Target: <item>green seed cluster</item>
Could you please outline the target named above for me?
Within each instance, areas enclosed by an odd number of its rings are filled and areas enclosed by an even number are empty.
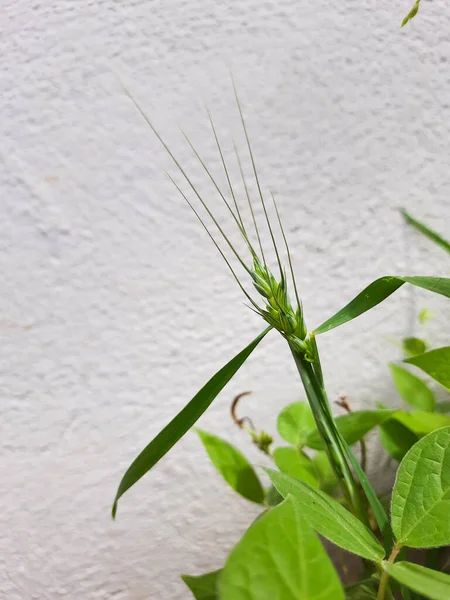
[[[253,270],[251,271],[254,287],[265,300],[265,308],[260,310],[261,317],[283,335],[295,349],[306,353],[308,348],[306,340],[307,332],[303,317],[303,312],[300,305],[295,311],[291,303],[288,293],[286,276],[283,275],[281,281],[277,281],[266,265],[261,264],[258,258],[253,256]]]

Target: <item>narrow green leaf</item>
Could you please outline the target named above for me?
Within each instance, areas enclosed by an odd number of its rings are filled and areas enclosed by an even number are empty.
[[[218,570],[213,572],[208,573],[198,576],[194,576],[182,575],[181,578],[188,587],[196,600],[218,600],[219,598],[217,590],[219,578],[222,570]]]
[[[314,465],[310,458],[305,455],[295,448],[291,447],[280,447],[274,450],[273,456],[276,465],[281,472],[296,478],[307,483],[313,487],[318,487],[318,482],[315,473]]]
[[[425,411],[433,411],[435,406],[435,398],[433,393],[423,381],[419,378],[405,369],[395,364],[390,364],[391,373],[393,380],[398,392],[405,402],[417,409]]]
[[[280,435],[284,440],[296,446],[304,444],[307,435],[311,429],[315,428],[315,421],[310,407],[307,402],[297,402],[287,406],[279,413],[277,421],[277,428]]]
[[[260,481],[254,469],[240,451],[224,440],[203,430],[197,429],[197,432],[213,464],[228,484],[238,493],[245,498],[256,503],[262,504],[264,501],[264,491]]]
[[[401,561],[393,564],[386,562],[383,563],[383,568],[392,577],[402,584],[432,600],[449,600],[450,596],[450,575],[440,572],[416,564]]]
[[[450,544],[450,427],[445,427],[427,435],[411,448],[402,461],[398,470],[392,497],[391,517],[393,530],[399,545],[417,548],[436,547]]]
[[[115,517],[119,498],[156,464],[174,445],[195,423],[242,365],[272,327],[268,327],[252,342],[215,374],[184,408],[177,415],[144,449],[133,462],[125,473],[119,485],[112,509],[113,518]]]
[[[403,350],[407,357],[415,356],[422,353],[426,352],[427,348],[426,342],[420,338],[414,337],[407,337],[402,340],[402,344]]]
[[[422,437],[434,431],[443,427],[450,426],[450,417],[446,415],[437,413],[432,413],[421,411],[416,411],[409,413],[402,411],[397,411],[393,414],[393,418],[402,424],[419,437]]]
[[[400,462],[409,450],[420,438],[404,425],[400,422],[394,419],[389,419],[380,426],[379,434],[381,443],[390,456],[399,462]]]
[[[408,283],[445,296],[450,298],[450,278],[426,277],[420,276],[410,277],[386,276],[376,280],[368,286],[349,303],[330,318],[319,326],[314,332],[315,335],[321,334],[341,325],[357,317],[366,312],[380,303],[392,294],[405,283]]]
[[[424,235],[443,249],[450,253],[450,242],[421,222],[417,220],[410,215],[404,210],[401,211],[407,223],[414,227],[418,231]],[[418,4],[418,2],[415,3]]]
[[[344,600],[344,593],[337,574],[327,554],[319,540],[293,501],[289,499],[276,507],[268,511],[253,523],[229,555],[219,582],[219,596],[221,600]]]
[[[302,482],[282,473],[269,469],[265,469],[273,483],[283,497],[292,496],[299,505],[302,513],[313,528],[321,535],[340,547],[353,553],[373,561],[379,562],[385,555],[384,549],[370,530],[365,527],[358,519],[336,501],[323,492],[314,489]]]
[[[404,361],[421,369],[428,374],[446,388],[450,390],[450,346],[438,348],[417,356],[409,358]]]
[[[377,411],[364,410],[357,411],[337,417],[335,420],[337,427],[342,436],[349,445],[352,445],[359,441],[370,431],[375,427],[381,424],[388,419],[392,417],[394,411],[390,410],[379,410]],[[317,430],[312,430],[308,435],[305,442],[307,446],[313,449],[319,450],[323,450],[323,444]]]
[[[415,17],[419,10],[421,0],[416,0],[413,6],[410,11],[404,18],[402,22],[401,27],[404,27],[409,21]]]

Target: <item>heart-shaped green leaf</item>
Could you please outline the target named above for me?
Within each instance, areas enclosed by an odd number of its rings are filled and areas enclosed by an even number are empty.
[[[450,544],[450,427],[445,427],[429,434],[411,448],[402,461],[398,470],[392,497],[391,518],[393,531],[399,545],[417,548],[436,547]]]
[[[378,562],[385,556],[384,550],[372,532],[347,510],[336,501],[326,494],[307,485],[289,476],[270,469],[265,469],[273,483],[283,497],[291,496],[299,506],[302,513],[313,528],[325,538],[342,548],[365,558]]]
[[[395,579],[402,584],[432,600],[449,600],[450,596],[450,575],[440,572],[412,563],[401,561],[393,564],[386,562],[383,563],[383,568]]]
[[[417,356],[409,358],[404,361],[417,367],[424,371],[446,388],[450,390],[450,346],[447,346],[433,350]]]
[[[221,600],[344,600],[344,593],[338,576],[324,548],[292,499],[288,499],[281,504],[267,512],[253,523],[229,555],[219,582],[219,596]]]
[[[306,436],[311,429],[315,428],[315,421],[310,407],[307,402],[297,402],[287,406],[279,413],[277,421],[277,428],[280,435],[284,440],[296,446],[304,444]]]
[[[361,440],[368,432],[388,419],[392,417],[394,411],[390,410],[379,410],[375,411],[365,410],[360,411],[355,411],[351,413],[337,417],[335,421],[339,431],[348,444],[352,445]],[[310,431],[306,438],[306,445],[312,449],[323,450],[323,443],[317,430]]]
[[[435,398],[433,393],[423,381],[405,369],[395,364],[390,364],[391,373],[395,385],[400,395],[405,402],[417,409],[432,412],[435,406]]]
[[[271,330],[270,326],[260,334],[245,348],[216,373],[192,399],[148,445],[143,449],[124,474],[118,488],[112,510],[112,516],[115,518],[119,498],[153,467],[176,443],[195,423],[210,405],[216,397],[247,359],[266,334]]]
[[[369,285],[348,304],[329,319],[320,325],[314,332],[315,335],[321,334],[341,325],[361,315],[377,305],[387,298],[405,283],[409,283],[414,285],[445,296],[450,298],[450,279],[446,278],[430,277],[421,277],[423,276],[410,277],[386,276],[376,280]]]
[[[370,577],[372,578],[359,582],[359,583],[345,588],[345,594],[346,600],[376,600],[379,586],[379,577]]]
[[[311,459],[296,448],[290,447],[279,447],[273,452],[273,456],[276,465],[281,472],[289,475],[307,483],[313,487],[318,487],[318,482],[316,477],[313,463]]]
[[[213,464],[228,484],[239,494],[249,500],[261,504],[264,502],[264,491],[260,481],[254,469],[240,451],[224,440],[203,430],[197,429],[197,432]]]
[[[400,422],[394,419],[389,419],[381,425],[379,433],[381,443],[390,456],[399,462],[400,462],[409,450],[420,438],[404,425]]]
[[[208,573],[198,576],[194,576],[182,575],[181,577],[185,584],[188,586],[196,600],[218,600],[219,596],[217,590],[219,577],[221,573],[221,569],[213,572]]]

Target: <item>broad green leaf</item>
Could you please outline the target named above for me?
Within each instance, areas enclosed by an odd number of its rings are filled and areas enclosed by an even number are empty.
[[[409,358],[404,361],[417,367],[423,370],[442,385],[448,389],[450,389],[450,346],[447,346],[429,351],[421,355]]]
[[[393,418],[402,424],[419,437],[422,437],[434,431],[443,427],[450,426],[450,417],[443,414],[420,411],[416,411],[409,413],[402,411],[395,411]]]
[[[288,499],[276,507],[268,511],[253,523],[231,552],[227,560],[219,582],[219,598],[223,600],[344,600],[344,593],[337,574],[324,548],[292,499]]]
[[[389,419],[380,426],[379,434],[381,443],[390,456],[399,462],[400,462],[411,447],[418,441],[419,437],[404,425],[400,422],[394,419]]]
[[[376,280],[369,285],[348,304],[329,319],[319,326],[314,332],[315,335],[321,334],[341,325],[359,316],[379,304],[393,293],[405,283],[411,284],[445,296],[450,298],[450,278],[426,277],[419,276],[413,277],[386,276]]]
[[[219,598],[217,590],[219,577],[221,573],[221,569],[213,572],[208,573],[198,576],[194,576],[182,575],[181,577],[185,584],[188,586],[196,600],[218,600]]]
[[[274,450],[273,456],[276,465],[281,472],[289,475],[307,483],[313,487],[318,487],[318,482],[315,473],[314,466],[310,458],[295,448],[291,447],[280,447]]]
[[[402,345],[404,353],[409,357],[424,353],[427,349],[427,345],[422,339],[415,337],[407,337],[402,340]]]
[[[432,600],[449,600],[450,596],[450,575],[440,572],[416,564],[401,561],[393,564],[386,562],[383,563],[383,568],[392,577],[402,584]]]
[[[199,429],[196,430],[213,464],[229,485],[238,493],[245,498],[256,503],[262,504],[264,501],[264,491],[260,481],[252,466],[242,454],[240,451],[224,440],[216,436]]]
[[[405,402],[417,409],[432,412],[435,406],[435,398],[433,393],[423,381],[419,378],[405,369],[395,364],[390,364],[391,373],[393,380],[398,392]]]
[[[284,499],[283,498],[279,493],[275,486],[271,485],[266,492],[265,503],[267,506],[272,507],[276,506],[281,503]]]
[[[335,420],[338,430],[349,445],[352,445],[361,440],[368,432],[388,419],[392,417],[394,411],[390,410],[379,410],[375,411],[365,410],[357,411],[337,417]],[[312,449],[323,450],[323,443],[317,430],[311,430],[306,439],[306,445]]]
[[[443,249],[450,253],[450,242],[445,239],[439,234],[431,229],[427,226],[421,222],[417,220],[410,215],[404,210],[401,211],[406,221],[418,231],[427,237]]]
[[[123,476],[116,494],[111,514],[115,518],[119,498],[156,464],[196,422],[238,370],[269,331],[272,327],[269,327],[260,334],[245,348],[215,374],[193,398],[174,418],[144,449],[133,462]]]
[[[321,489],[329,494],[332,494],[338,486],[338,482],[331,466],[326,452],[321,451],[316,453],[312,460],[313,465],[316,478]]]
[[[279,413],[277,421],[277,428],[280,435],[284,440],[296,446],[304,444],[306,436],[311,429],[315,428],[315,421],[310,407],[307,402],[297,402],[287,406]]]
[[[402,461],[398,470],[392,497],[391,514],[392,527],[398,543],[403,546],[417,548],[436,547],[450,544],[450,427],[445,427],[427,435],[411,448]]]
[[[292,496],[298,504],[302,513],[313,528],[321,535],[336,545],[362,557],[378,562],[385,556],[384,550],[374,535],[359,520],[332,498],[326,494],[307,485],[289,476],[270,469],[265,469],[273,483],[283,497]]]

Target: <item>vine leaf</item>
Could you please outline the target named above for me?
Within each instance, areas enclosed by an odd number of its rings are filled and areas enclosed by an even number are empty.
[[[344,592],[337,574],[323,546],[294,501],[290,498],[268,511],[254,522],[231,552],[227,560],[219,582],[219,596],[221,600],[299,600],[344,600]]]
[[[260,504],[264,503],[264,499],[265,493],[260,481],[254,469],[242,453],[226,441],[212,434],[202,430],[196,429],[199,436],[213,465],[226,481],[235,491],[248,500]]]
[[[391,512],[392,529],[399,545],[417,548],[438,547],[450,544],[450,521],[448,517],[450,513],[450,427],[444,427],[433,432],[424,437],[411,448],[402,461],[398,470],[392,497]]]

